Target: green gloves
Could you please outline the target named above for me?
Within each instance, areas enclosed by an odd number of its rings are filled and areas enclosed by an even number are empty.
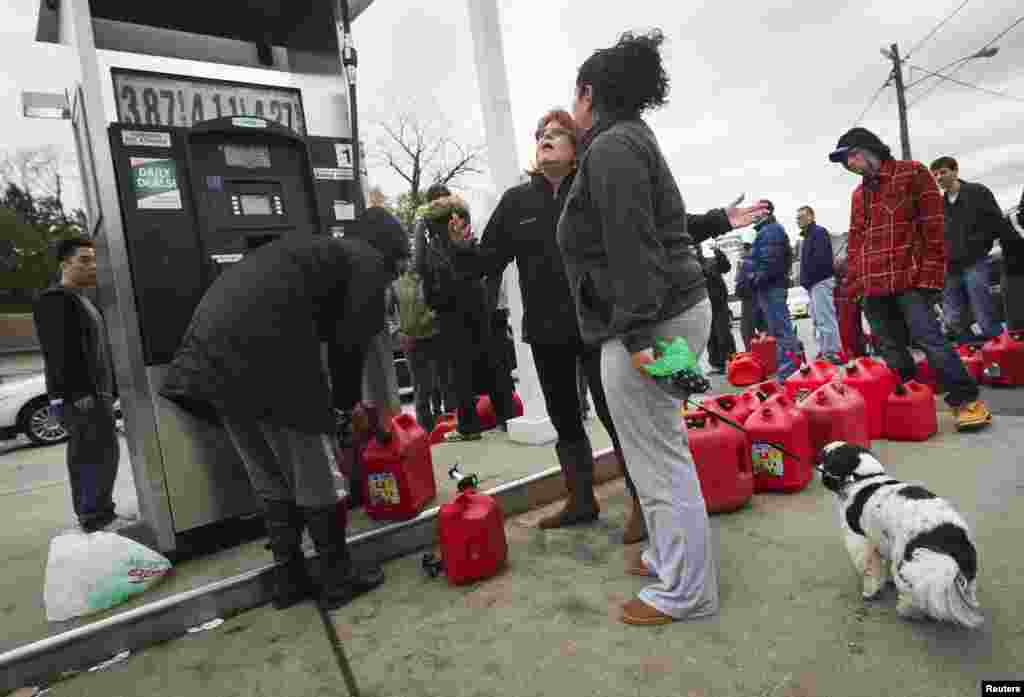
[[[656,340],[656,360],[643,366],[646,372],[653,377],[670,377],[679,373],[688,372],[701,375],[696,356],[691,350],[686,340],[680,337],[676,337],[669,343],[662,339]]]

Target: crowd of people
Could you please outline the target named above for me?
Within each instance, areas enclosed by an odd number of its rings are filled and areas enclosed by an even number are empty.
[[[720,371],[734,349],[723,277],[729,262],[719,250],[705,260],[700,244],[746,226],[735,289],[743,304],[741,334],[745,347],[759,328],[776,337],[781,381],[793,372],[803,354],[786,304],[794,252],[769,200],[691,214],[644,113],[664,104],[669,84],[660,53],[662,34],[643,35],[626,34],[588,58],[577,73],[572,111],[550,110],[535,123],[536,158],[528,181],[505,191],[477,242],[465,201],[442,186],[432,187],[417,220],[411,250],[407,232],[385,209],[373,205],[342,237],[286,238],[266,244],[215,280],[201,301],[158,391],[190,412],[224,426],[262,502],[276,568],[275,605],[285,608],[317,591],[327,607],[340,606],[384,581],[380,567],[353,564],[338,503],[336,413],[368,401],[377,435],[386,441],[399,406],[385,306],[389,291],[396,297],[402,345],[413,368],[417,420],[429,430],[446,409],[458,413],[451,441],[479,439],[476,396],[489,393],[500,424],[515,416],[501,278],[510,261],[517,261],[523,303],[522,334],[532,353],[545,403],[558,437],[554,448],[569,491],[564,508],[539,522],[546,529],[589,523],[599,517],[592,448],[584,425],[587,389],[620,461],[632,502],[623,542],[649,541],[625,569],[652,582],[622,608],[623,623],[653,625],[716,614],[719,605],[716,551],[678,400],[646,373],[661,341],[679,338]],[[807,291],[820,355],[835,362],[863,351],[853,330],[864,311],[885,361],[907,381],[916,373],[910,346],[921,347],[940,379],[961,431],[991,424],[991,415],[941,327],[935,308],[944,292],[945,314],[955,323],[969,307],[985,338],[1000,332],[987,292],[991,244],[999,238],[1008,272],[1021,274],[1023,218],[1006,221],[987,188],[958,179],[957,161],[944,156],[931,165],[896,160],[875,134],[858,127],[844,134],[828,158],[858,176],[846,249],[837,251],[809,205],[796,212],[803,240],[799,282]],[[36,312],[51,398],[72,432],[68,460],[77,514],[87,530],[101,529],[115,518],[111,494],[117,454],[108,404],[115,393],[102,317],[79,290],[95,280],[95,258],[88,240],[62,246],[63,283],[40,299]],[[306,527],[324,564],[318,589],[306,574],[300,542]]]

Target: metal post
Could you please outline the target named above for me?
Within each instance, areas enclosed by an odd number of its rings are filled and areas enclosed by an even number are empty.
[[[499,193],[519,183],[521,174],[517,156],[513,122],[497,5],[496,0],[467,0],[480,95],[485,127],[492,180]],[[508,282],[507,292],[510,315],[515,341],[518,382],[517,390],[524,405],[524,417],[509,421],[509,435],[512,440],[523,443],[540,444],[552,442],[556,436],[547,413],[530,349],[522,340],[521,332],[523,311],[518,268],[506,275]]]
[[[897,43],[892,43],[890,57],[893,62],[893,76],[896,89],[900,123],[900,128],[902,152],[902,159],[907,160],[912,160],[909,138],[909,130],[907,118],[907,109],[905,95],[905,89],[902,72],[902,62],[898,50]]]
[[[102,96],[104,92],[94,38],[89,0],[66,0],[62,4],[63,33],[77,51],[81,66],[81,98],[83,134],[88,141],[95,175],[96,209],[93,213],[96,237],[100,299],[110,335],[114,366],[126,424],[126,434],[141,516],[155,533],[157,546],[166,552],[175,548],[175,537],[156,426],[156,414],[143,356],[131,271],[128,258],[112,155],[107,133],[107,118]]]
[[[343,69],[349,89],[350,135],[351,133],[353,174],[356,216],[361,216],[365,210],[366,202],[362,184],[361,163],[357,104],[356,83],[358,62],[357,53],[352,39],[349,7],[348,0],[339,0],[340,26],[337,27],[339,35],[338,39]]]

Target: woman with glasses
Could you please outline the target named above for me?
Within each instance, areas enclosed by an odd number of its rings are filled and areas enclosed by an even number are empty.
[[[651,129],[639,118],[645,110],[664,104],[668,85],[659,50],[664,37],[657,30],[643,37],[625,33],[613,47],[597,51],[578,69],[573,120],[587,132],[582,141],[577,174],[568,193],[557,235],[575,301],[583,340],[601,350],[601,378],[610,412],[637,491],[651,540],[650,546],[626,571],[656,580],[622,608],[622,622],[635,625],[654,625],[712,615],[718,611],[717,569],[706,509],[680,413],[680,401],[661,389],[643,368],[654,359],[656,341],[683,337],[698,358],[707,345],[712,316],[703,270],[692,247],[708,237],[752,222],[764,206],[714,211],[702,219],[687,215],[678,187]]]
[[[577,363],[583,364],[598,415],[612,440],[616,454],[622,454],[600,384],[600,356],[597,350],[585,346],[579,332],[575,309],[555,235],[566,192],[572,184],[576,151],[576,129],[568,112],[552,110],[540,118],[536,132],[536,164],[528,182],[506,190],[484,230],[479,249],[458,257],[458,268],[497,279],[513,259],[517,262],[523,301],[522,340],[530,345],[546,406],[557,435],[556,451],[569,493],[564,509],[539,521],[542,529],[557,528],[596,520],[600,509],[593,492],[594,464],[591,444],[583,423],[577,376]],[[624,541],[628,544],[640,541],[646,536],[637,499],[633,493],[633,512],[625,527]],[[632,482],[626,473],[627,486],[633,492]]]

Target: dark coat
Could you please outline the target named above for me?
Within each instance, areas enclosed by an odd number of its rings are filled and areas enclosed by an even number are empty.
[[[332,348],[332,363],[340,356],[361,356],[370,339],[385,328],[385,289],[394,277],[394,262],[365,241],[349,236],[343,239],[316,237],[278,240],[256,250],[220,275],[200,301],[159,393],[206,417],[215,410],[313,434],[333,432],[335,427],[330,392],[321,363],[320,342],[325,340]],[[331,372],[362,373],[362,363],[331,367]]]
[[[801,248],[800,279],[800,285],[809,291],[815,285],[835,275],[831,237],[826,229],[813,223],[808,229]]]
[[[751,253],[753,286],[757,291],[780,287],[785,288],[789,286],[792,261],[792,248],[782,225],[772,219],[756,226],[757,233]]]
[[[944,230],[946,242],[947,270],[952,273],[962,271],[989,255],[996,239],[1004,239],[1007,235],[1008,223],[991,190],[981,184],[961,180],[959,193],[955,202],[951,204],[948,193],[944,195]]]
[[[59,286],[54,286],[44,291],[36,301],[33,308],[33,317],[44,358],[47,390],[50,399],[71,402],[85,396],[96,396],[99,392],[99,386],[103,383],[98,355],[98,343],[106,340],[85,309],[82,300],[75,291]]]

